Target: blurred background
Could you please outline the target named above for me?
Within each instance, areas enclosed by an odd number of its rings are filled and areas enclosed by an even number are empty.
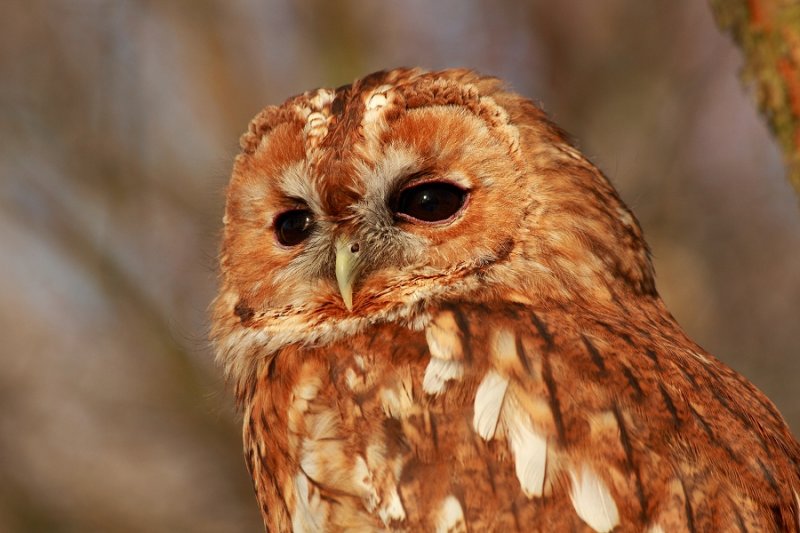
[[[403,65],[431,67],[468,66],[505,78],[518,91],[538,101],[608,175],[640,218],[654,253],[659,287],[673,313],[698,342],[758,384],[777,404],[796,432],[800,432],[800,209],[783,175],[779,153],[738,78],[741,55],[716,27],[706,3],[693,0],[516,1],[414,0],[305,0],[291,3],[265,0],[5,0],[0,19],[0,323],[0,531],[90,532],[233,532],[262,530],[241,454],[239,421],[206,341],[207,307],[215,291],[215,261],[225,185],[240,133],[258,109],[309,88],[341,85],[373,70]]]

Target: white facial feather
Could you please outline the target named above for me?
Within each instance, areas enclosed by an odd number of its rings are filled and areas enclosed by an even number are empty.
[[[288,198],[296,198],[304,201],[312,211],[318,214],[322,213],[322,206],[319,193],[313,181],[309,177],[305,161],[299,161],[284,169],[281,175],[278,179],[282,193]]]
[[[389,145],[383,150],[373,167],[360,162],[356,162],[356,172],[364,185],[365,191],[363,200],[354,207],[362,206],[368,207],[379,202],[384,205],[395,188],[397,180],[401,179],[417,171],[419,163],[419,156],[408,148],[403,146]]]

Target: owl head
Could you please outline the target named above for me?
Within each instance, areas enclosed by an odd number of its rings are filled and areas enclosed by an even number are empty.
[[[319,344],[353,334],[375,323],[395,321],[413,328],[424,325],[428,306],[450,300],[490,301],[499,299],[543,303],[612,301],[622,290],[647,299],[655,294],[651,264],[638,224],[603,175],[583,157],[533,103],[505,89],[499,81],[464,70],[427,72],[417,68],[377,72],[338,89],[319,89],[291,98],[279,107],[269,106],[254,118],[243,138],[228,190],[221,255],[221,291],[214,305],[214,337],[220,357],[234,374],[256,354],[269,353],[289,343]]]

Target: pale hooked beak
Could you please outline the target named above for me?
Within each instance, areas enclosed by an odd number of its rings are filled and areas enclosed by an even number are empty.
[[[360,245],[346,238],[339,238],[336,243],[336,256],[335,271],[338,287],[344,303],[348,310],[352,311],[353,303],[352,304],[353,286],[356,281],[360,263],[359,259]]]

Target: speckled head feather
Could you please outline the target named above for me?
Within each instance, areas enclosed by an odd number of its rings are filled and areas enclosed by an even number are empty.
[[[375,73],[340,88],[311,91],[259,112],[242,138],[227,196],[219,294],[214,304],[212,338],[243,410],[246,459],[269,531],[404,530],[637,531],[798,530],[798,445],[772,404],[750,384],[690,341],[660,302],[641,228],[608,181],[531,102],[507,90],[500,81],[463,70],[398,69]]]

